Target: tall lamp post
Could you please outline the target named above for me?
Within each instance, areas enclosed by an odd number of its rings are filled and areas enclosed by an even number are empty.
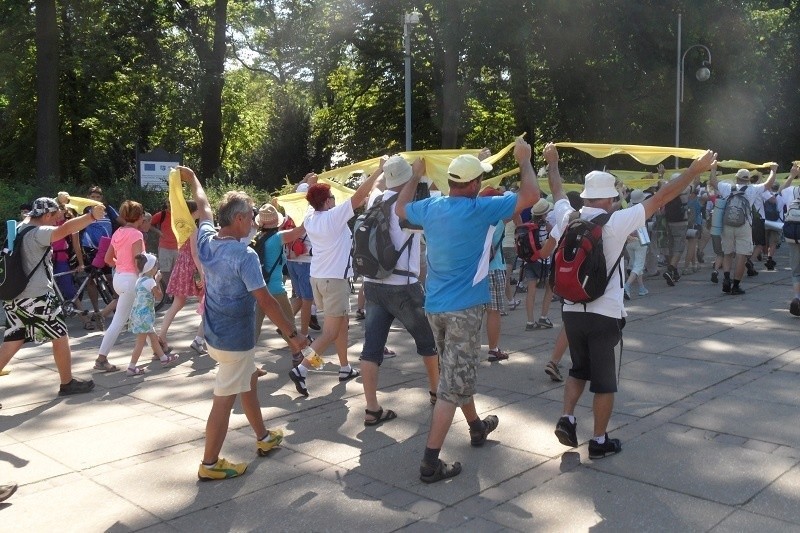
[[[675,123],[675,148],[680,147],[680,107],[683,100],[684,90],[685,59],[687,54],[693,49],[700,48],[704,50],[709,59],[703,61],[700,68],[695,72],[696,79],[701,82],[707,81],[710,77],[711,73],[711,52],[706,46],[697,44],[689,47],[682,54],[681,18],[681,14],[678,14],[677,39],[677,67],[676,90]],[[679,167],[678,157],[676,155],[675,160],[675,169]]]
[[[418,24],[420,19],[420,12],[413,11],[413,12],[404,14],[403,23],[404,33],[403,33],[405,57],[405,151],[411,151],[412,147],[411,120],[411,62],[412,58],[411,53],[411,32],[412,26]]]

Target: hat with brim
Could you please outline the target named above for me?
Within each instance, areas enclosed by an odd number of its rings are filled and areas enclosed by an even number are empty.
[[[736,179],[739,180],[749,180],[750,178],[750,172],[746,169],[741,169],[737,171],[736,175]]]
[[[645,200],[645,194],[642,190],[638,189],[634,189],[631,193],[630,198],[630,204],[635,205],[640,203]]]
[[[550,212],[553,208],[552,204],[544,198],[540,198],[532,208],[532,216],[543,216]]]
[[[57,202],[51,198],[45,197],[40,197],[33,202],[31,211],[29,213],[30,218],[37,218],[49,213],[57,212],[59,209]]]
[[[411,166],[402,156],[397,155],[393,155],[384,163],[383,170],[384,179],[386,188],[390,189],[401,186],[410,180],[413,172]]]
[[[593,171],[586,175],[584,189],[579,196],[585,199],[597,199],[614,198],[620,194],[615,187],[615,177],[610,173],[599,171]]]
[[[264,204],[259,210],[259,225],[264,228],[270,229],[280,227],[284,221],[284,217],[275,207],[270,204]]]
[[[479,177],[484,173],[492,170],[492,165],[483,162],[473,155],[466,154],[462,154],[453,159],[448,168],[449,179],[455,182],[463,183],[467,183]]]

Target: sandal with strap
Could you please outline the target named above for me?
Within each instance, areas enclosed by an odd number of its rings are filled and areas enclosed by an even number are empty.
[[[168,355],[164,354],[166,355],[166,359],[161,361],[161,364],[162,368],[167,368],[171,367],[175,365],[179,358],[177,354],[172,354]]]
[[[142,367],[135,366],[133,367],[128,367],[126,372],[128,376],[141,376],[145,374],[146,370]]]
[[[458,462],[454,462],[451,466],[439,459],[437,465],[433,467],[423,462],[420,467],[420,480],[425,483],[433,483],[442,480],[454,477],[461,473],[461,464]],[[430,474],[426,475],[424,472],[432,469],[434,471]]]
[[[429,392],[430,400],[430,404],[433,405],[435,405],[437,401],[437,393],[430,391]]]
[[[341,370],[339,372],[339,381],[344,382],[349,380],[360,376],[360,370],[351,367],[349,371],[345,371]]]
[[[94,367],[95,370],[100,370],[106,372],[106,373],[119,371],[119,368],[115,365],[111,364],[108,360],[102,360],[98,358],[95,362]]]
[[[372,411],[368,409],[365,409],[365,413],[369,416],[373,417],[373,420],[365,420],[364,425],[368,427],[371,426],[376,426],[384,422],[393,420],[398,417],[395,412],[391,410],[387,410],[384,415],[384,411],[381,407],[378,411]]]

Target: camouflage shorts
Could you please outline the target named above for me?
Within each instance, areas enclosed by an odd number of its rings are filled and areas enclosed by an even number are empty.
[[[428,313],[427,316],[436,342],[437,350],[440,355],[440,374],[437,394],[438,398],[461,406],[471,402],[476,389],[477,369],[481,345],[480,338],[485,306],[479,305],[461,311],[441,313]]]

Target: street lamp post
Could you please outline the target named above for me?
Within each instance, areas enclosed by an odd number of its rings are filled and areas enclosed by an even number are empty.
[[[411,62],[412,58],[411,53],[411,27],[419,23],[420,13],[413,11],[414,12],[404,14],[403,21],[404,34],[403,32],[405,59],[405,150],[409,152],[412,148],[411,119]]]
[[[710,78],[711,72],[709,67],[711,66],[711,52],[706,46],[697,44],[689,47],[682,54],[681,18],[681,14],[678,14],[677,37],[677,65],[676,88],[675,125],[675,148],[680,147],[680,105],[683,100],[684,88],[685,59],[688,52],[695,48],[701,48],[707,53],[708,59],[703,61],[700,68],[696,71],[696,79],[702,82],[706,81]],[[678,157],[676,155],[675,160],[675,169],[679,167]]]

